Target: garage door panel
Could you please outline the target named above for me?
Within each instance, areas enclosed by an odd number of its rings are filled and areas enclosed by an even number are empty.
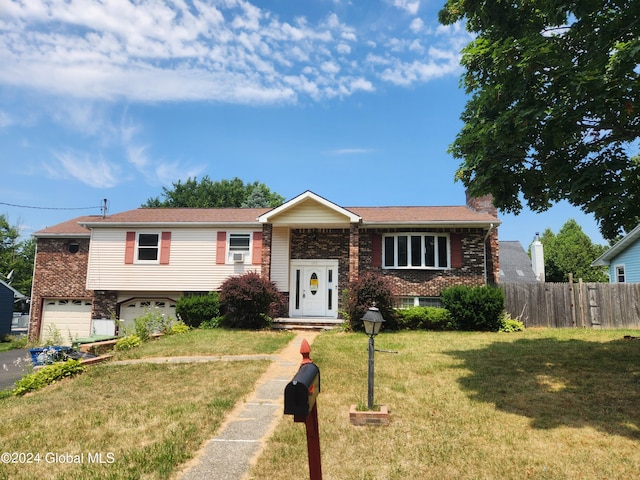
[[[125,329],[133,329],[134,321],[135,319],[143,316],[152,311],[156,312],[168,318],[176,318],[175,307],[176,302],[170,299],[146,299],[140,298],[130,300],[122,304],[120,310],[120,319]]]
[[[92,305],[91,300],[85,299],[49,299],[44,301],[42,320],[42,325],[40,339],[44,341],[53,337],[54,332],[58,332],[62,340],[61,344],[70,345],[75,338],[91,336],[91,309]]]

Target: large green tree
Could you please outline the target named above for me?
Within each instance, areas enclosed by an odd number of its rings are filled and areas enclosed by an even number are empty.
[[[188,178],[184,183],[180,181],[174,182],[172,190],[163,186],[162,200],[158,197],[148,199],[144,207],[166,207],[177,208],[181,207],[202,208],[233,207],[276,207],[284,202],[284,197],[270,190],[267,186],[256,181],[252,183],[245,183],[237,177],[229,180],[212,181],[208,176],[204,176],[199,182],[197,178]]]
[[[0,214],[0,279],[6,282],[10,282],[12,287],[26,295],[30,295],[33,272],[33,267],[35,255],[35,241],[32,239],[24,240],[20,240],[20,230],[19,226],[11,225],[5,215]],[[11,272],[11,279],[6,279]]]
[[[470,97],[461,118],[465,122],[449,151],[462,161],[456,175],[475,196],[492,193],[497,208],[518,214],[525,202],[533,211],[544,211],[554,202],[564,199],[594,215],[605,238],[610,239],[636,226],[640,218],[640,164],[637,141],[640,136],[640,2],[636,0],[448,0],[439,14],[440,22],[447,25],[466,20],[466,27],[475,37],[462,51],[463,78],[462,83]]]
[[[561,228],[556,236],[548,227],[539,238],[544,248],[545,278],[547,282],[567,282],[571,272],[575,281],[581,279],[586,282],[609,282],[606,267],[591,267],[591,263],[603,253],[609,247],[601,245],[594,244],[574,219],[569,219]]]

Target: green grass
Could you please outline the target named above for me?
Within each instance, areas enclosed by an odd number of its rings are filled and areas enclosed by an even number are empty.
[[[18,337],[10,336],[12,335],[8,335],[0,338],[0,352],[8,351],[8,350],[25,348],[27,344],[27,339],[26,335]]]
[[[640,332],[548,329],[507,334],[493,333],[422,332],[383,333],[376,338],[376,348],[399,351],[395,354],[376,352],[375,403],[388,405],[392,422],[386,427],[354,427],[348,421],[348,406],[365,402],[367,390],[367,337],[363,334],[324,332],[313,343],[311,356],[320,368],[322,381],[318,404],[324,478],[345,480],[430,478],[453,479],[634,479],[640,469],[640,340],[623,341],[624,334],[640,336]],[[0,429],[3,451],[40,453],[41,463],[0,465],[0,479],[62,478],[87,479],[170,479],[216,430],[231,407],[247,395],[269,362],[214,362],[193,364],[141,364],[121,366],[97,365],[81,376],[58,383],[30,395],[0,399],[3,415]],[[273,353],[293,337],[290,333],[211,331],[163,338],[145,345],[144,356]],[[249,477],[255,480],[307,478],[307,457],[304,425],[284,415]],[[44,462],[46,452],[85,454],[81,465]],[[109,464],[89,464],[87,454],[98,454]]]
[[[26,396],[5,398],[0,403],[3,413],[0,431],[3,452],[19,452],[39,455],[38,461],[32,456],[32,464],[0,464],[0,479],[32,479],[36,478],[59,479],[167,479],[194,454],[205,441],[213,436],[227,412],[253,388],[253,384],[269,363],[265,361],[167,365],[143,364],[124,366],[96,365],[78,377],[58,383]],[[83,461],[79,464],[60,463],[53,454],[68,454]],[[91,463],[88,458],[97,459],[96,454],[101,454],[104,464]]]
[[[281,349],[294,337],[293,333],[285,331],[237,331],[218,328],[220,329],[196,329],[184,334],[165,336],[158,340],[152,340],[145,343],[141,346],[128,351],[118,352],[115,357],[119,359],[131,359],[147,357],[180,356],[206,356],[256,354],[271,354]]]
[[[386,333],[376,337],[376,348],[399,351],[398,355],[378,352],[375,359],[375,404],[387,404],[392,418],[389,427],[354,427],[348,420],[349,405],[362,403],[367,391],[367,337],[362,334],[326,333],[314,340],[312,356],[321,370],[322,392],[318,398],[323,477],[342,480],[427,478],[458,479],[556,479],[635,478],[640,468],[640,341],[623,341],[624,334],[640,335],[636,332],[580,330],[530,330],[516,334],[484,333],[422,332]],[[249,478],[256,480],[299,478],[301,465],[306,475],[307,458],[304,424],[294,423],[292,417],[283,418]]]

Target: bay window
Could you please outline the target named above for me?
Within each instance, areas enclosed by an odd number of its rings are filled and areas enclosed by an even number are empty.
[[[450,268],[450,254],[449,235],[443,234],[401,233],[383,235],[383,268],[446,269]]]

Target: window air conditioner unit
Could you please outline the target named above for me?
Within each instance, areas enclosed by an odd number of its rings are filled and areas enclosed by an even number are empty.
[[[244,254],[242,253],[233,253],[233,262],[238,263],[243,263],[244,261]]]

